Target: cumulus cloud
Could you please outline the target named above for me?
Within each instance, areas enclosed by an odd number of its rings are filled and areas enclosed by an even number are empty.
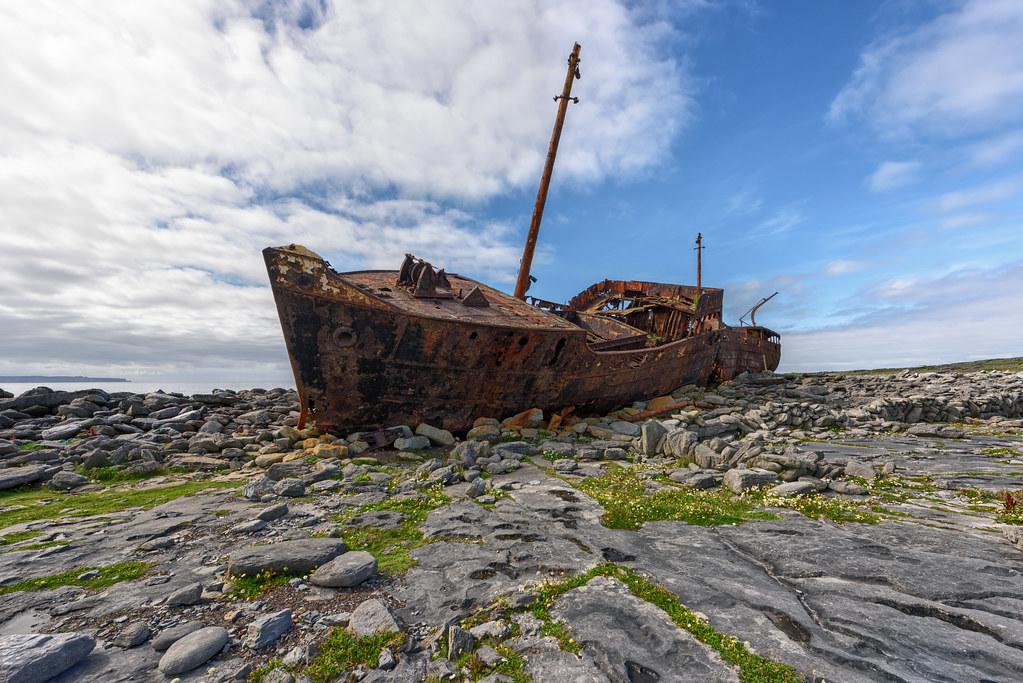
[[[831,103],[830,115],[833,120],[864,119],[885,135],[901,135],[911,131],[947,136],[956,136],[977,132],[989,133],[993,126],[1018,122],[1023,114],[1023,50],[1019,49],[1023,26],[1023,4],[1015,0],[970,0],[918,28],[876,41],[863,52],[860,63],[852,78]]]
[[[511,190],[535,185],[572,40],[583,43],[582,75],[559,157],[558,181],[579,184],[641,172],[657,164],[688,117],[692,99],[682,65],[662,48],[673,29],[657,15],[642,16],[614,0],[492,3],[485,2],[385,3],[247,0],[134,3],[42,2],[0,6],[0,89],[8,106],[0,108],[0,330],[0,372],[121,368],[125,372],[190,368],[222,378],[287,367],[259,250],[270,244],[302,242],[331,258],[338,269],[395,268],[408,250],[454,270],[502,284],[512,277],[521,247],[515,228],[478,218],[483,201]],[[635,92],[656,92],[658,97],[632,97]]]
[[[867,179],[867,185],[872,192],[887,192],[910,184],[916,180],[921,164],[913,161],[884,161]]]

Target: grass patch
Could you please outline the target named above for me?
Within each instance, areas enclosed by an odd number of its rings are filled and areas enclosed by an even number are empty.
[[[868,524],[875,524],[881,521],[882,517],[870,508],[857,502],[844,499],[827,497],[817,493],[788,497],[771,496],[765,491],[761,490],[744,494],[762,505],[791,509],[813,519],[827,519],[836,523],[854,522]]]
[[[0,536],[0,546],[9,545],[40,536],[43,532],[36,530],[23,530],[25,531],[15,532]]]
[[[41,489],[0,493],[0,528],[41,519],[58,519],[62,517],[80,517],[112,513],[135,507],[149,509],[180,497],[192,495],[208,489],[227,489],[241,487],[244,481],[190,481],[168,486],[130,489],[109,489],[101,491],[73,494],[59,493]]]
[[[698,490],[668,487],[647,495],[645,482],[634,469],[611,465],[600,477],[589,477],[574,485],[600,503],[605,512],[601,520],[604,527],[621,529],[638,529],[648,521],[673,520],[701,526],[742,523],[751,520],[777,520],[777,515],[755,510],[752,500],[737,497],[724,490]]]
[[[361,665],[373,668],[377,665],[381,651],[386,647],[395,647],[403,642],[405,636],[401,633],[386,633],[358,638],[340,627],[334,629],[321,646],[319,655],[311,662],[304,672],[314,683],[327,683],[340,680],[342,675]]]
[[[384,510],[398,512],[405,516],[402,523],[395,528],[368,527],[364,528],[345,528],[341,534],[350,550],[362,550],[372,553],[377,559],[379,572],[393,576],[403,573],[416,564],[410,555],[412,550],[439,539],[426,539],[419,527],[430,511],[449,503],[450,499],[439,486],[423,491],[425,498],[390,499],[378,503],[362,506],[346,512],[338,517],[342,525],[355,516],[364,512]]]
[[[487,667],[474,652],[465,653],[452,662],[455,668],[460,671],[464,669],[468,670],[471,681],[477,681],[489,675],[498,674],[506,676],[516,683],[532,683],[532,679],[525,671],[525,659],[506,645],[496,643],[493,648],[502,656],[503,661],[491,667]],[[434,678],[428,678],[426,683],[439,683],[440,679]]]
[[[42,444],[34,442],[28,442],[19,446],[18,449],[21,452],[32,452],[42,450],[46,450],[48,447]]]
[[[145,562],[124,562],[102,567],[79,567],[63,573],[35,578],[0,587],[0,594],[4,594],[21,591],[44,591],[66,586],[78,586],[94,590],[102,589],[120,582],[135,580],[145,575],[150,565]],[[96,570],[100,573],[93,578],[81,580],[77,577],[90,570]]]
[[[852,477],[851,480],[867,488],[870,494],[887,502],[900,503],[935,492],[936,488],[931,477],[925,475],[914,477],[890,476],[883,478],[877,478],[869,481],[862,478]]]
[[[254,576],[230,576],[231,586],[227,593],[231,598],[247,599],[253,599],[276,587],[286,585],[296,574],[275,574],[265,570]]]
[[[549,610],[555,600],[568,591],[586,584],[591,579],[597,576],[613,577],[625,584],[635,596],[658,607],[666,613],[676,625],[692,634],[696,639],[717,651],[724,661],[739,668],[739,680],[745,683],[793,683],[805,681],[805,677],[789,665],[769,660],[753,653],[738,639],[718,632],[700,617],[683,605],[673,593],[651,582],[627,567],[611,563],[605,563],[571,579],[539,587],[539,596],[532,608],[532,614],[546,624],[551,621]]]
[[[0,554],[46,549],[48,548],[69,545],[71,541],[63,540],[53,540],[43,542],[0,549]]]
[[[106,467],[88,468],[81,466],[75,468],[76,472],[94,481],[102,483],[113,483],[139,481],[167,474],[166,470],[162,468],[151,472],[131,472],[119,467],[111,466]]]
[[[981,450],[984,455],[995,457],[1008,456],[1012,456],[1016,457],[1021,455],[1020,451],[1014,448],[1006,447],[992,447]]]

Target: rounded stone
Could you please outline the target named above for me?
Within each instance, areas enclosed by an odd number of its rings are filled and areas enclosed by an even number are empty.
[[[158,668],[162,673],[171,676],[193,670],[208,661],[219,653],[228,641],[229,637],[228,631],[224,628],[211,626],[202,628],[187,635],[175,642],[165,653],[160,660]]]

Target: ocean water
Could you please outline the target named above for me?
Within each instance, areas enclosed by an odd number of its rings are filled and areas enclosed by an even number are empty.
[[[212,393],[213,389],[228,389],[235,390],[257,388],[271,389],[279,387],[289,389],[295,389],[294,381],[279,380],[255,380],[240,382],[173,382],[154,380],[143,380],[127,382],[83,382],[19,383],[0,383],[0,388],[16,396],[38,386],[46,386],[54,390],[77,391],[96,388],[109,392],[126,392],[142,394],[161,390],[167,393],[179,393],[187,395]]]

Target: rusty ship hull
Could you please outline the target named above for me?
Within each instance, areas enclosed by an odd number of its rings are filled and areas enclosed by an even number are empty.
[[[730,327],[720,323],[722,291],[645,282],[605,281],[586,290],[564,307],[522,301],[468,278],[439,272],[441,287],[424,289],[421,266],[417,288],[401,285],[407,270],[338,273],[312,251],[293,245],[263,251],[304,414],[324,431],[367,430],[424,422],[454,431],[467,430],[477,417],[505,417],[536,406],[550,412],[572,407],[579,414],[605,413],[637,400],[665,394],[684,384],[729,379],[744,371],[775,370],[781,357],[778,335],[764,327]]]

